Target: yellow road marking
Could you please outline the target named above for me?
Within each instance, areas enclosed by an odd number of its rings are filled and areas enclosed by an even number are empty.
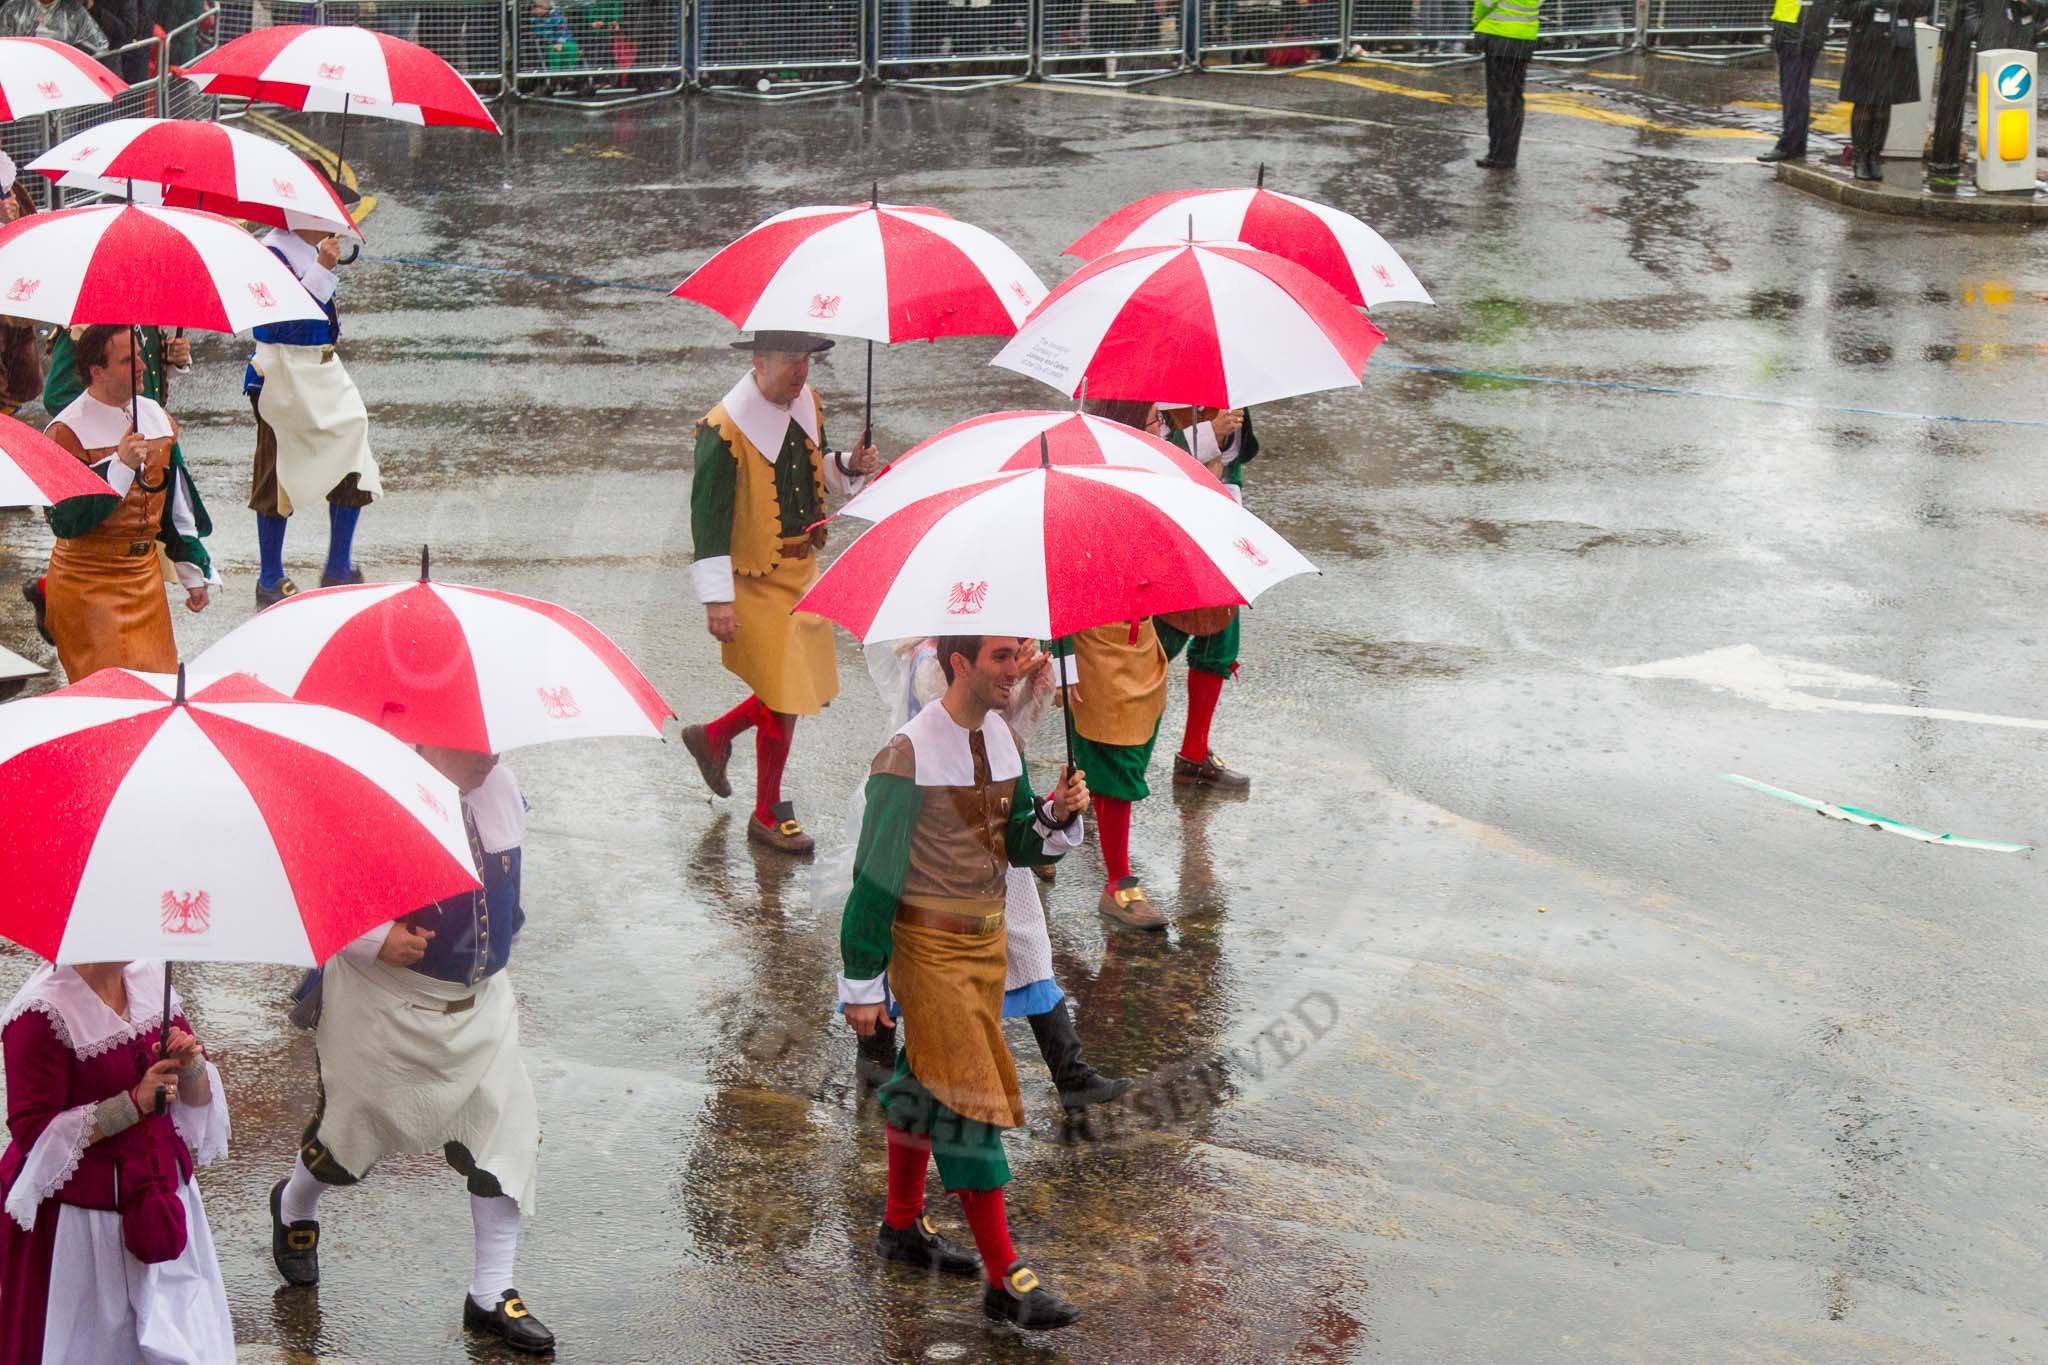
[[[1746,129],[1678,126],[1660,123],[1641,116],[1586,103],[1594,96],[1579,92],[1532,90],[1526,94],[1526,107],[1533,112],[1555,114],[1615,126],[1699,138],[1759,139],[1769,135]],[[1483,107],[1483,96],[1425,89],[1337,71],[1312,70],[1293,73],[1298,78],[1331,81],[1433,103],[1465,107]]]
[[[250,110],[243,120],[265,134],[292,146],[333,173],[336,180],[350,190],[360,191],[359,181],[353,166],[338,160],[336,153],[301,133],[266,115]],[[361,195],[351,212],[352,220],[360,227],[377,205],[377,195]]]

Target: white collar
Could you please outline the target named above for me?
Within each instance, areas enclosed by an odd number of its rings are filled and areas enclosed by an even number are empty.
[[[814,445],[819,441],[818,405],[809,384],[805,385],[794,402],[787,407],[774,404],[761,393],[751,370],[745,373],[722,400],[722,406],[748,440],[771,464],[777,461],[790,421],[795,421]]]
[[[968,730],[954,720],[940,699],[922,709],[897,732],[910,739],[916,763],[915,785],[965,787],[976,785]],[[1013,782],[1022,772],[1022,759],[1012,732],[1000,713],[991,710],[980,726],[992,782]]]
[[[303,277],[308,268],[318,263],[318,254],[316,249],[292,232],[282,228],[272,228],[261,237],[262,243],[283,255],[295,274]]]
[[[479,787],[462,798],[464,805],[476,823],[479,841],[486,853],[502,853],[522,845],[526,831],[526,806],[515,776],[510,768],[501,761],[493,767],[486,779]]]
[[[117,407],[106,404],[88,392],[83,392],[54,419],[68,427],[87,452],[114,448],[130,429],[130,408],[127,404]],[[175,436],[175,430],[168,416],[157,402],[146,397],[138,397],[135,403],[137,428],[146,438],[157,439]]]
[[[163,963],[138,959],[127,964],[124,975],[128,998],[128,1018],[117,1015],[70,966],[41,965],[32,973],[0,1018],[0,1029],[32,1009],[42,1012],[49,1020],[60,1042],[83,1060],[109,1051],[161,1027],[163,1011],[162,987]],[[183,1010],[175,987],[171,996],[173,1014]]]

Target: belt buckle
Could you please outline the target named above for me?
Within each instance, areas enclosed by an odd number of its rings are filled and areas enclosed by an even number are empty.
[[[983,916],[980,924],[979,933],[984,936],[996,932],[1001,926],[1003,917],[1001,912]]]
[[[459,1001],[447,1003],[444,1007],[444,1013],[451,1014],[463,1012],[473,1008],[476,1002],[476,998],[474,994]]]
[[[139,556],[149,553],[152,547],[152,542],[144,540],[130,541],[126,551],[127,555],[132,557]]]

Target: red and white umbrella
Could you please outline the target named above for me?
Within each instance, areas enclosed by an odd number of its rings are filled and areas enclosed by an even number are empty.
[[[1010,335],[1045,294],[1044,285],[1016,253],[990,233],[929,207],[874,203],[796,208],[770,218],[712,257],[671,292],[711,308],[742,329],[806,330],[887,343],[951,336]]]
[[[127,118],[89,127],[39,156],[28,167],[62,186],[121,198],[132,193],[134,202],[200,209],[229,217],[290,229],[313,228],[361,239],[361,235],[347,210],[324,177],[283,145],[228,125],[179,119]]]
[[[33,36],[0,38],[0,121],[17,120],[84,105],[108,103],[129,87],[89,55],[65,43]]]
[[[1295,262],[1333,287],[1353,305],[1372,306],[1398,301],[1434,303],[1410,267],[1376,231],[1357,217],[1326,205],[1259,187],[1237,187],[1224,189],[1184,190],[1150,195],[1110,215],[1066,249],[1065,254],[1090,260],[1130,247],[1197,240],[1237,241]]]
[[[973,483],[917,501],[872,526],[845,549],[796,606],[835,621],[864,641],[965,633],[998,633],[1047,638],[1160,613],[1247,603],[1283,579],[1315,569],[1273,530],[1230,498],[1189,479],[1123,467],[1043,467]]]
[[[603,633],[577,614],[549,603],[508,593],[423,580],[418,582],[350,585],[299,593],[267,609],[215,644],[198,662],[209,671],[244,671],[299,699],[348,711],[409,742],[492,753],[554,740],[615,736],[660,737],[664,719],[674,714],[649,681]]]
[[[1331,287],[1297,264],[1239,243],[1198,241],[1129,248],[1089,263],[1063,282],[1041,303],[991,363],[1041,380],[1069,395],[1134,399],[1203,407],[1238,408],[1304,393],[1355,385],[1383,334]]]
[[[63,325],[132,324],[232,332],[290,320],[318,320],[326,316],[285,264],[237,225],[218,215],[186,209],[117,205],[33,214],[0,229],[0,312]]]
[[[49,506],[75,496],[113,496],[113,489],[68,451],[34,427],[11,417],[0,416],[0,507]]]
[[[65,964],[138,958],[316,964],[374,925],[477,886],[456,788],[404,745],[354,716],[293,701],[246,677],[185,679],[108,669],[62,690],[0,708],[0,837],[8,851],[8,875],[0,889],[0,933],[47,959]]]
[[[419,44],[356,26],[283,25],[252,31],[225,44],[181,69],[185,78],[209,94],[262,101],[307,111],[365,115],[426,126],[463,126],[498,132],[498,125],[478,96],[444,59]]]
[[[876,522],[925,497],[1002,475],[1039,469],[1042,462],[1061,468],[1127,468],[1186,479],[1228,497],[1226,488],[1207,468],[1184,451],[1157,436],[1108,419],[1070,412],[1044,411],[1009,411],[968,419],[927,438],[885,467],[863,491],[842,507],[841,514]]]

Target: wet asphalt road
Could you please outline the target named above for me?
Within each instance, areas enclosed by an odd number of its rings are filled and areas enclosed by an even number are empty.
[[[710,800],[678,745],[616,742],[514,755],[534,812],[517,980],[546,1141],[518,1282],[574,1361],[2048,1360],[2039,922],[2034,858],[1929,846],[1827,820],[1716,780],[1723,770],[1959,835],[2045,839],[2036,733],[1998,719],[2039,719],[2034,572],[2048,550],[2048,238],[1857,217],[1777,186],[1748,158],[1768,144],[1770,69],[1635,60],[1537,71],[1560,92],[1533,113],[1518,176],[1482,178],[1478,75],[1349,68],[1336,79],[1182,78],[1135,98],[1017,88],[954,101],[891,93],[769,108],[706,99],[595,116],[519,108],[504,137],[355,127],[374,254],[668,287],[735,233],[789,204],[865,196],[936,204],[1000,233],[1052,282],[1066,241],[1141,192],[1250,178],[1360,212],[1406,254],[1441,305],[1391,307],[1365,387],[1263,409],[1250,503],[1325,570],[1272,592],[1248,618],[1246,666],[1217,720],[1217,748],[1257,780],[1250,800],[1178,797],[1163,779],[1183,711],[1179,673],[1134,844],[1139,873],[1175,922],[1161,939],[1104,932],[1093,846],[1071,859],[1049,899],[1057,963],[1094,1062],[1148,1083],[1071,1142],[1027,1032],[1014,1033],[1032,1128],[1010,1140],[1017,1245],[1089,1318],[1066,1333],[1026,1340],[986,1329],[970,1284],[923,1282],[872,1257],[884,1177],[878,1116],[851,1091],[851,1037],[828,1017],[837,920],[812,906],[806,872],[745,842],[743,803]],[[374,577],[408,574],[425,540],[445,576],[563,601],[609,630],[689,719],[737,701],[687,586],[690,426],[739,373],[723,320],[657,293],[368,261],[345,272],[345,352],[370,404],[389,497],[365,515],[357,555]],[[396,1162],[328,1200],[319,1294],[282,1291],[268,1262],[265,1199],[310,1108],[314,1051],[283,1019],[288,969],[193,968],[184,989],[232,1087],[234,1158],[203,1181],[246,1359],[411,1362],[500,1358],[460,1337],[470,1242],[462,1189],[436,1159]],[[210,339],[174,399],[232,585],[221,608],[178,625],[190,654],[247,615],[254,572],[240,342]],[[878,356],[878,439],[886,454],[973,412],[1057,401],[965,339]],[[800,728],[786,787],[825,847],[886,723],[845,636],[842,702]],[[1756,655],[1733,691],[1612,670],[1739,645],[1860,674],[1875,687],[1774,692]],[[834,433],[851,434],[862,371],[846,345],[815,375]],[[48,541],[35,519],[4,515],[5,576],[34,572]],[[1897,703],[1983,713],[1991,723],[1867,713],[1833,703]],[[301,524],[287,546],[300,583],[316,579],[324,529]],[[10,587],[0,606],[8,646],[44,658]],[[1545,386],[1415,366],[1586,381]]]

